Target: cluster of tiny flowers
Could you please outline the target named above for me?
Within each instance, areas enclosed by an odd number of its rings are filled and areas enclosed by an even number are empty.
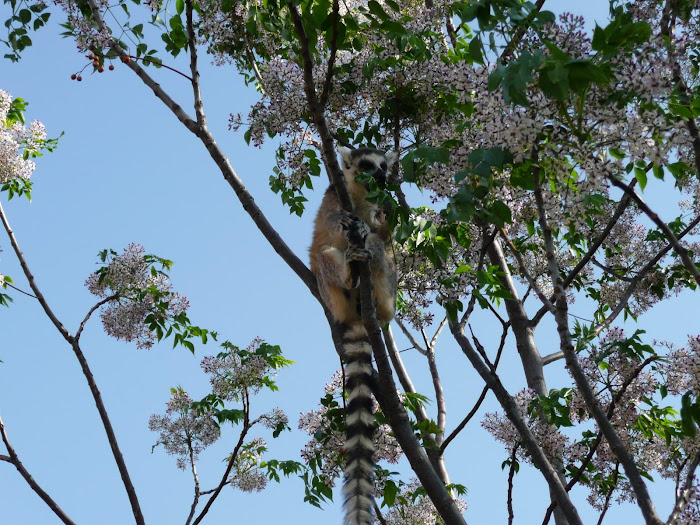
[[[421,487],[417,479],[412,478],[408,484],[403,487],[397,499],[397,503],[385,514],[383,523],[387,525],[440,525],[442,521],[438,513],[430,499],[426,496],[412,497],[416,490]],[[461,498],[456,498],[455,502],[460,512],[463,513],[467,510],[467,504],[465,500]],[[379,525],[379,519],[374,522]]]
[[[81,11],[79,3],[74,0],[63,0],[56,2],[63,10],[67,16],[67,22],[70,28],[69,30],[75,39],[78,50],[82,53],[88,52],[92,48],[107,49],[111,47],[114,41],[110,32],[106,29],[99,29],[94,21],[86,18]],[[109,9],[109,4],[107,0],[97,0],[96,3],[99,9]]]
[[[268,480],[264,472],[258,468],[262,460],[262,453],[266,448],[266,443],[264,439],[260,438],[255,438],[249,443],[243,446],[235,459],[233,469],[233,473],[228,482],[232,488],[236,488],[244,492],[259,492],[265,489]]]
[[[266,428],[271,429],[275,429],[281,426],[287,426],[289,421],[285,413],[279,408],[276,408],[268,413],[263,415],[259,418],[262,425]]]
[[[253,394],[258,393],[263,385],[263,378],[275,375],[275,370],[263,356],[247,354],[253,354],[263,341],[259,338],[255,338],[245,350],[242,355],[234,351],[228,352],[219,356],[207,356],[202,359],[201,364],[203,371],[209,375],[213,393],[226,400],[235,400],[244,389]]]
[[[117,255],[106,266],[90,275],[85,284],[91,293],[103,299],[112,297],[101,309],[101,317],[104,329],[108,335],[128,342],[135,341],[139,349],[152,347],[156,340],[156,336],[148,327],[146,320],[149,315],[156,315],[160,321],[176,316],[187,310],[189,304],[186,298],[172,291],[172,287],[167,277],[161,274],[152,275],[149,269],[149,265],[144,258],[145,251],[142,246],[132,243],[124,250],[123,254]]]
[[[206,447],[214,443],[220,437],[220,430],[210,413],[199,413],[191,408],[192,399],[181,389],[176,389],[168,403],[165,415],[152,415],[149,420],[149,430],[160,433],[156,445],[163,445],[169,455],[177,456],[177,467],[183,470],[191,466]]]
[[[568,438],[563,435],[552,425],[545,422],[535,413],[531,416],[528,409],[533,400],[537,397],[535,391],[525,388],[513,397],[522,418],[530,428],[538,444],[549,458],[554,459],[560,458],[564,450],[568,445]],[[486,413],[481,424],[496,440],[502,442],[510,453],[517,446],[521,444],[521,438],[511,421],[504,415],[496,413]],[[519,459],[532,463],[530,456],[525,449],[519,446],[516,454]]]
[[[674,349],[670,351],[666,358],[666,362],[662,364],[662,370],[666,377],[666,383],[669,393],[676,395],[682,395],[690,391],[696,396],[700,396],[700,335],[688,336],[688,342],[685,348]]]
[[[305,446],[301,453],[303,459],[308,463],[320,458],[321,462],[320,475],[326,485],[330,487],[334,486],[336,478],[340,476],[344,462],[343,457],[343,449],[346,435],[338,430],[329,428],[328,407],[322,406],[318,410],[314,410],[300,414],[298,428],[306,432],[313,437]],[[375,460],[385,460],[393,464],[397,463],[402,455],[401,450],[388,425],[379,425],[374,434]],[[325,385],[324,389],[326,395],[330,394],[339,398],[342,394],[342,375],[337,371],[331,378],[331,382]],[[374,401],[373,411],[378,410],[378,404]],[[317,440],[319,433],[323,435],[322,441]]]
[[[35,168],[34,162],[23,157],[39,150],[42,143],[46,138],[46,131],[43,124],[35,120],[27,128],[20,122],[8,122],[7,117],[11,107],[12,99],[11,95],[0,89],[0,184],[19,178],[28,180],[32,174]]]

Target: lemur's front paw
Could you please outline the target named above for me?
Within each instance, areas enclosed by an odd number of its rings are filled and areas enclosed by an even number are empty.
[[[372,256],[371,252],[364,248],[360,248],[353,245],[350,245],[345,253],[345,257],[347,262],[357,261],[360,262],[367,262],[371,260]]]
[[[355,222],[359,221],[359,218],[353,214],[344,210],[340,210],[340,216],[338,222],[341,228],[341,234],[345,235],[345,232],[352,229]]]
[[[359,245],[364,246],[364,242],[370,231],[369,227],[362,221],[356,218],[347,228],[343,228],[341,235],[352,245]]]

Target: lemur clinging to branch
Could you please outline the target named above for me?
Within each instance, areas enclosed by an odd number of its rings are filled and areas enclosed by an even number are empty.
[[[360,262],[369,262],[373,281],[373,296],[379,325],[387,324],[394,316],[396,301],[396,273],[391,244],[392,233],[385,210],[365,199],[368,189],[366,185],[355,181],[357,174],[364,173],[371,175],[380,187],[386,186],[388,168],[396,162],[398,153],[366,148],[352,150],[340,148],[345,183],[353,206],[353,213],[345,211],[341,206],[334,185],[330,186],[326,192],[316,218],[312,244],[310,248],[311,269],[316,277],[322,299],[336,321],[343,325],[343,348],[347,361],[345,369],[346,390],[348,394],[346,419],[347,435],[345,448],[346,462],[344,471],[345,525],[371,525],[373,509],[373,478],[374,470],[373,447],[374,420],[370,384],[372,377],[372,350],[362,322],[360,307],[359,266]]]

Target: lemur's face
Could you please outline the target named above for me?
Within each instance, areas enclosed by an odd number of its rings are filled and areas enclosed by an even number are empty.
[[[371,175],[382,189],[386,186],[388,169],[395,163],[397,156],[396,152],[390,152],[386,153],[380,150],[368,148],[362,148],[351,150],[344,148],[340,148],[344,172],[353,178],[360,173],[365,173]]]

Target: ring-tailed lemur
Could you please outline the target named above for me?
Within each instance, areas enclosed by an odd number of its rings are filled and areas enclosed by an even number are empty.
[[[391,244],[392,232],[388,224],[386,211],[365,199],[369,187],[354,180],[360,172],[371,174],[381,188],[385,186],[389,167],[397,161],[397,153],[365,148],[352,150],[340,148],[345,183],[353,206],[353,214],[343,210],[332,184],[326,192],[316,218],[312,244],[310,248],[311,269],[317,279],[321,297],[336,321],[343,325],[343,347],[347,360],[345,370],[346,390],[348,394],[346,419],[347,437],[345,446],[346,462],[344,471],[345,525],[370,525],[372,520],[373,502],[374,448],[373,444],[374,422],[370,384],[372,376],[372,350],[362,322],[360,309],[359,262],[369,261],[372,274],[374,299],[378,321],[382,325],[388,323],[394,316],[396,301],[396,274]],[[356,238],[365,239],[361,245],[349,241]]]

